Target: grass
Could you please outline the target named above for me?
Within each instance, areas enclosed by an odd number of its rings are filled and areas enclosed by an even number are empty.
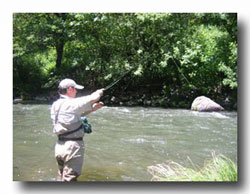
[[[159,164],[152,166],[148,166],[148,172],[153,175],[151,181],[173,181],[178,182],[182,181],[209,182],[236,182],[238,178],[237,169],[237,165],[232,161],[228,158],[222,155],[217,156],[212,152],[212,159],[206,162],[203,168],[199,169],[195,168],[194,169],[190,168],[186,168],[177,163],[173,161],[168,161],[167,163]],[[193,167],[195,165],[192,163]]]

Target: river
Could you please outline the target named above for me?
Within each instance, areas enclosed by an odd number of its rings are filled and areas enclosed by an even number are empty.
[[[153,165],[171,160],[179,163],[187,167],[191,167],[189,157],[195,165],[202,167],[205,161],[212,158],[211,153],[213,150],[217,154],[223,154],[237,163],[237,112],[229,112],[225,111],[218,113],[214,112],[210,113],[200,113],[182,109],[144,108],[146,107],[103,107],[102,109],[89,115],[88,119],[92,126],[93,133],[85,135],[84,139],[85,149],[84,161],[82,173],[78,180],[81,181],[149,181],[153,177],[147,171],[147,167]],[[57,138],[52,132],[52,123],[50,119],[50,105],[31,105],[13,104],[13,181],[56,181],[57,167],[54,155],[54,146]]]

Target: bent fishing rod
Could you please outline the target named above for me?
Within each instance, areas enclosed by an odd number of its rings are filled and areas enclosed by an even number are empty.
[[[134,69],[136,68],[134,66],[133,68],[124,73],[116,80],[104,88],[105,91],[109,89],[115,85],[123,78]]]
[[[104,88],[105,91],[109,89],[115,85],[128,74],[133,70],[139,67],[139,65],[137,65],[131,68],[131,69],[124,73],[115,81],[110,84]],[[142,60],[145,61],[145,60],[146,59]]]

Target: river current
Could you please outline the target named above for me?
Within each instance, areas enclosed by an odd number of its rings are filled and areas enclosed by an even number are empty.
[[[84,140],[85,152],[82,173],[78,180],[81,181],[150,181],[152,175],[147,172],[147,167],[171,160],[177,162],[186,167],[192,167],[193,163],[198,166],[202,167],[205,161],[212,158],[211,153],[222,154],[237,162],[237,112],[229,112],[225,111],[221,112],[202,113],[181,109],[148,108],[142,107],[103,107],[102,109],[89,115],[87,120],[91,123],[93,132],[90,134],[85,134]],[[29,105],[15,104],[13,107],[13,180],[18,181],[56,181],[57,168],[56,161],[54,157],[54,146],[57,138],[52,132],[52,122],[50,118],[50,105]]]

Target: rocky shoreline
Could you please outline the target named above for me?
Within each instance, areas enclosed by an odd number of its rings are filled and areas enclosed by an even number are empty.
[[[169,97],[158,95],[137,94],[119,95],[113,95],[107,94],[102,97],[101,101],[103,101],[105,105],[110,106],[129,106],[127,107],[136,106],[151,107],[174,108],[191,109],[191,107],[192,103],[195,98],[184,98],[180,96],[173,96]],[[15,98],[13,101],[14,104],[20,103],[23,104],[52,104],[58,97],[57,93],[56,95],[40,96],[39,96],[28,99]],[[230,111],[232,110],[237,111],[237,103],[235,103],[226,98],[227,99],[223,99],[217,98],[219,99],[214,100],[219,104],[226,110]]]

